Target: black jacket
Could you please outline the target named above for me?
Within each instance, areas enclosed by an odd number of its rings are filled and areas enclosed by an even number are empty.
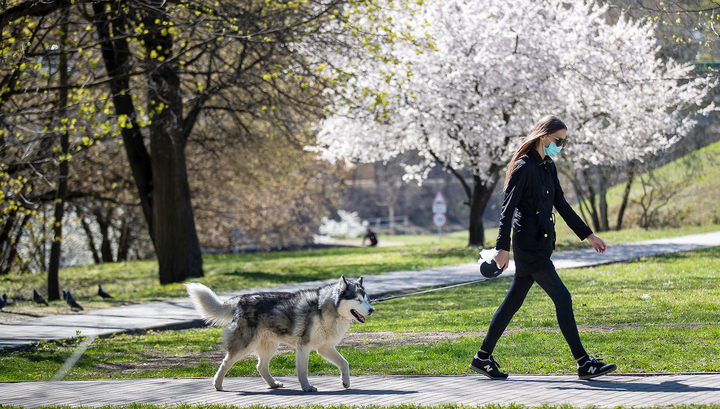
[[[553,214],[553,206],[579,238],[583,240],[592,234],[591,230],[575,212],[567,202],[557,176],[557,170],[553,161],[547,155],[544,160],[537,151],[532,149],[527,156],[519,160],[506,188],[500,218],[499,234],[497,240],[496,249],[510,251],[510,231],[513,230],[512,242],[517,275],[526,275],[540,269],[553,268],[550,257],[554,248],[555,236]]]

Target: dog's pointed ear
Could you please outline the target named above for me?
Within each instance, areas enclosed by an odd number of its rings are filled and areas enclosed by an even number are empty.
[[[359,282],[359,286],[363,287],[363,277],[361,277],[363,276],[359,277],[358,282]]]
[[[342,274],[338,284],[340,291],[344,291],[348,288],[348,284],[346,279],[345,278]]]

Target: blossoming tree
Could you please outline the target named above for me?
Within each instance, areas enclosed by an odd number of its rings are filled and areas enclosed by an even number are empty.
[[[410,17],[407,9],[399,10],[393,21],[425,41],[425,50],[417,48],[418,41],[385,44],[385,59],[343,60],[337,62],[356,77],[332,91],[327,118],[320,124],[317,149],[325,159],[336,160],[342,158],[370,162],[392,158],[405,151],[417,151],[423,162],[406,166],[406,179],[422,180],[433,166],[440,165],[458,177],[465,190],[470,211],[470,246],[481,246],[485,242],[482,214],[510,157],[537,120],[547,114],[561,115],[567,122],[572,143],[563,156],[579,166],[602,161],[626,161],[663,148],[686,133],[692,122],[677,113],[699,102],[709,86],[705,80],[687,79],[691,68],[671,61],[656,60],[652,22],[639,23],[623,18],[615,25],[608,24],[603,16],[606,8],[554,0],[531,1],[495,0],[433,0]],[[472,174],[472,186],[459,173],[464,168]]]

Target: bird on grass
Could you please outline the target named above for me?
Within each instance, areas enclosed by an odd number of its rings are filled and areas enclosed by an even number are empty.
[[[63,297],[66,301],[67,303],[70,307],[72,311],[81,310],[83,310],[82,306],[79,305],[73,298],[70,293],[70,291],[63,291]]]
[[[0,310],[6,306],[7,304],[7,298],[6,294],[2,294],[2,296],[0,299]]]
[[[43,297],[35,290],[33,290],[33,298],[32,298],[34,302],[39,304],[43,304],[47,306],[49,305]]]
[[[98,285],[98,295],[102,297],[104,299],[109,298],[113,298],[112,296],[107,293],[102,289],[101,285]]]

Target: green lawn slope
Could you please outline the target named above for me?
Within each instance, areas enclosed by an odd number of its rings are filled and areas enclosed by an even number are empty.
[[[673,229],[686,232],[696,232],[715,231],[720,223],[720,142],[716,142],[643,175],[634,178],[623,222],[624,231],[598,233],[602,238],[609,237],[615,243],[623,236],[646,236],[646,233],[637,233],[639,229],[652,231]],[[609,222],[611,229],[615,229],[617,218],[626,184],[622,183],[609,189],[607,195]],[[577,240],[562,219],[558,217],[556,227],[560,247],[568,246],[575,247]],[[651,193],[655,196],[649,207],[655,214],[652,220],[651,229],[642,229],[639,224],[643,209],[642,202],[647,203]],[[570,190],[570,186],[565,186],[566,191]],[[580,213],[576,204],[575,209]]]

